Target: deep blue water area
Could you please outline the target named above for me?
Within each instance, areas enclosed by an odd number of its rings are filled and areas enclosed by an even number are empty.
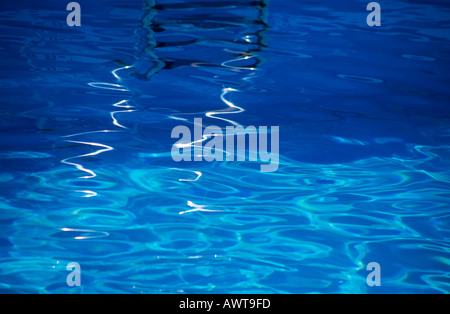
[[[142,0],[81,1],[81,26],[68,27],[66,1],[1,1],[0,12],[0,293],[450,293],[450,5],[448,1],[381,1],[382,27],[367,26],[367,1]],[[259,163],[244,161],[176,162],[171,159],[172,129],[180,125],[194,128],[194,118],[202,118],[204,126],[279,126],[279,169],[273,173],[260,172]],[[67,265],[73,261],[81,265],[82,287],[67,287]],[[381,287],[368,287],[366,266],[373,261],[381,265]]]

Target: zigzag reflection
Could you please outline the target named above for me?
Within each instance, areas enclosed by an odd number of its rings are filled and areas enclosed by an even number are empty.
[[[133,107],[129,105],[121,105],[128,102],[127,100],[123,100],[113,105],[115,107],[128,109],[129,110],[114,111],[110,113],[114,125],[124,129],[128,129],[128,127],[124,126],[118,122],[118,121],[115,117],[116,114],[121,113],[129,113],[134,112],[137,110],[133,110],[134,107]]]
[[[199,1],[159,3],[154,0],[147,0],[147,13],[142,22],[142,26],[147,32],[144,54],[134,69],[142,71],[133,73],[136,77],[145,80],[164,70],[174,70],[182,67],[201,68],[215,68],[221,71],[226,70],[241,77],[233,81],[233,87],[219,82],[222,75],[218,72],[211,81],[222,85],[220,101],[227,106],[222,109],[210,110],[204,113],[206,117],[223,121],[235,126],[241,126],[241,124],[227,117],[245,112],[244,108],[232,101],[230,95],[236,92],[242,92],[252,87],[251,80],[258,75],[259,67],[266,60],[259,54],[267,45],[268,39],[265,33],[268,28],[268,1]],[[207,138],[184,144],[194,149]],[[146,70],[145,63],[151,60],[151,67]],[[173,116],[174,119],[185,119]]]
[[[73,166],[77,168],[79,170],[89,174],[88,176],[80,177],[80,179],[89,179],[94,178],[98,175],[93,171],[91,170],[86,168],[82,165],[78,163],[70,162],[70,160],[81,158],[88,157],[96,156],[105,152],[111,151],[115,149],[114,148],[110,146],[98,143],[85,142],[77,141],[68,141],[66,142],[85,145],[97,147],[101,147],[104,149],[100,149],[94,152],[82,155],[78,155],[73,157],[67,158],[61,161],[61,163]]]
[[[95,156],[99,155],[106,152],[114,150],[114,147],[99,143],[78,141],[66,140],[66,142],[97,147],[103,148],[91,153],[79,155],[62,160],[61,163],[72,166],[79,170],[88,174],[87,176],[80,177],[80,179],[91,179],[97,177],[97,174],[92,170],[87,168],[80,163],[72,162],[72,160]],[[133,106],[127,105],[128,101],[129,100],[125,99],[111,105],[116,108],[122,108],[126,110],[115,110],[110,112],[110,116],[112,120],[113,125],[123,129],[127,129],[129,128],[120,123],[116,117],[116,114],[130,113],[136,111]],[[103,82],[92,82],[87,84],[95,88],[127,92],[130,90],[122,85]],[[94,131],[86,132],[65,136],[65,138],[75,137],[85,135],[99,133],[108,133],[121,132],[123,131],[111,130],[103,130],[99,131]],[[116,72],[130,68],[132,66],[124,66],[116,69],[112,71],[113,76],[120,82],[121,78]],[[97,192],[93,191],[76,191],[78,192],[85,193],[84,197],[88,198],[98,196]]]
[[[113,127],[121,130],[108,130],[88,132],[66,136],[71,137],[99,132],[124,132],[129,128],[119,120],[119,116],[134,112],[138,109],[129,105],[130,89],[123,81],[123,75],[147,81],[160,71],[177,69],[182,67],[219,69],[220,71],[211,79],[213,83],[221,85],[221,91],[218,97],[225,107],[221,109],[208,110],[202,113],[209,118],[223,121],[235,126],[242,125],[229,117],[245,112],[245,107],[232,101],[230,96],[234,93],[243,92],[253,86],[251,80],[261,73],[260,67],[265,61],[260,53],[267,45],[268,39],[265,33],[268,28],[267,20],[268,14],[268,0],[256,1],[195,1],[160,3],[154,0],[147,0],[144,8],[146,13],[142,20],[142,28],[146,32],[143,43],[139,44],[135,63],[126,65],[121,64],[111,72],[117,83],[99,82],[88,83],[91,87],[101,89],[127,93],[121,100],[113,104],[114,109],[109,112]],[[81,179],[90,179],[97,176],[95,172],[76,160],[87,157],[96,156],[114,150],[113,146],[87,141],[67,141],[77,144],[100,148],[94,152],[66,158],[62,162],[88,174]],[[235,77],[231,83],[223,83],[228,76],[219,73],[226,70]],[[174,114],[173,119],[184,119]],[[197,142],[190,144],[194,149]]]
[[[238,90],[231,88],[226,88],[222,89],[223,92],[220,97],[221,101],[226,104],[229,108],[219,110],[217,111],[211,111],[204,114],[208,117],[225,121],[236,126],[241,126],[240,124],[234,121],[227,119],[219,117],[216,117],[216,115],[231,114],[236,114],[241,113],[245,111],[244,109],[236,105],[232,102],[231,101],[226,99],[225,96],[229,93],[234,92],[238,92]]]

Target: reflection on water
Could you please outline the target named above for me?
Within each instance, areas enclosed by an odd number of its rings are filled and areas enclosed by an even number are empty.
[[[205,117],[222,120],[232,125],[241,126],[238,122],[220,116],[245,112],[245,109],[233,103],[227,95],[236,92],[244,91],[252,86],[251,79],[258,75],[259,66],[264,63],[260,53],[267,44],[268,40],[265,33],[267,29],[268,7],[267,1],[245,1],[236,3],[222,2],[213,2],[158,4],[153,0],[148,0],[145,7],[146,13],[142,21],[142,27],[146,32],[145,37],[145,47],[140,47],[137,61],[133,65],[121,66],[110,72],[119,83],[123,80],[120,75],[128,71],[133,76],[147,80],[162,70],[173,70],[179,67],[204,68],[221,68],[227,75],[215,75],[209,79],[222,85],[220,99],[228,107],[206,112]],[[90,143],[75,141],[67,141],[71,143],[101,147],[105,149],[90,153],[63,159],[63,163],[74,166],[79,170],[86,172],[91,175],[82,178],[87,179],[97,176],[94,171],[86,168],[80,164],[69,162],[71,160],[94,156],[114,149],[101,143]],[[119,122],[117,115],[135,112],[135,107],[128,104],[129,99],[123,99],[111,106],[123,109],[109,112],[114,126],[124,129],[128,128]],[[118,84],[105,82],[90,82],[89,86],[96,88],[121,92],[130,92],[129,88]],[[188,59],[183,57],[191,55],[189,51],[199,46],[206,47],[209,51],[204,55],[205,59]],[[226,80],[231,73],[235,77],[230,87]],[[237,9],[251,14],[241,16],[235,13]],[[145,73],[138,74],[144,68],[148,68]],[[243,81],[237,85],[238,80]],[[176,119],[177,115],[171,117]]]
[[[83,4],[83,26],[77,30],[65,28],[64,22],[54,22],[61,10],[50,1],[44,8],[36,4],[18,10],[14,3],[4,3],[0,18],[1,88],[3,104],[0,108],[0,189],[0,292],[223,293],[449,292],[449,163],[448,60],[445,49],[450,12],[445,4],[392,2],[397,14],[386,17],[387,27],[376,31],[365,29],[365,10],[361,20],[353,3],[300,4],[292,1],[147,1],[144,5],[121,1],[99,1]],[[176,163],[171,160],[171,129],[178,124],[193,125],[195,118],[203,118],[205,125],[281,125],[280,167],[277,173],[261,173],[258,166],[247,162]],[[366,265],[373,261],[382,265],[382,287],[375,290],[366,286]],[[67,263],[76,262],[82,266],[82,291],[66,287]],[[439,9],[432,22],[425,15],[433,15],[433,8]],[[421,17],[420,27],[409,21]]]
[[[229,66],[233,69],[253,69],[258,67],[263,60],[258,54],[262,48],[267,46],[267,38],[264,34],[268,27],[267,22],[268,11],[267,6],[267,0],[257,2],[253,1],[227,2],[214,1],[196,2],[170,3],[158,4],[153,0],[148,0],[146,7],[147,13],[143,19],[142,26],[146,31],[144,53],[139,61],[139,65],[135,66],[138,70],[142,68],[142,64],[153,64],[152,68],[141,74],[133,73],[139,77],[148,79],[156,73],[163,69],[174,69],[184,66],[221,68],[245,59],[245,64],[238,66]],[[202,48],[202,58],[196,59],[188,58],[196,53],[190,53],[200,45]],[[232,54],[235,58],[221,62],[217,61],[224,52],[228,55]],[[249,15],[238,15],[240,11]]]

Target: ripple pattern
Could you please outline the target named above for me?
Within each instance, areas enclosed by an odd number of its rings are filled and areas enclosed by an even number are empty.
[[[390,1],[382,29],[367,29],[365,12],[352,3],[325,2],[318,4],[290,1],[148,0],[142,3],[104,0],[83,4],[83,26],[76,30],[66,27],[61,8],[53,1],[18,9],[14,2],[2,4],[0,16],[0,54],[2,103],[0,107],[0,293],[450,293],[450,204],[449,90],[448,51],[450,8],[440,0],[433,3]],[[205,126],[281,126],[280,167],[276,173],[260,173],[260,164],[249,162],[174,162],[171,158],[171,130],[178,125],[194,126],[194,118],[202,118]],[[72,291],[66,285],[66,264],[76,262],[82,266],[83,286]],[[382,264],[382,287],[371,288],[366,285],[366,267],[371,261]],[[205,138],[188,144],[194,149],[203,144]]]

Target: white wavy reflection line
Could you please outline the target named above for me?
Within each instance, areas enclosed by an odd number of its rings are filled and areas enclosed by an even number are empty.
[[[197,182],[202,176],[203,175],[202,172],[198,171],[188,170],[184,169],[172,168],[170,169],[174,170],[188,172],[193,173],[197,175],[197,178],[193,179],[179,179],[180,182]]]
[[[94,156],[110,151],[114,150],[114,148],[110,146],[102,144],[96,143],[87,142],[73,141],[66,141],[72,143],[92,146],[97,147],[102,147],[103,149],[98,150],[94,152],[88,154],[80,155],[68,158],[61,161],[61,163],[73,166],[79,170],[81,171],[89,174],[89,176],[80,177],[80,179],[90,179],[95,177],[98,175],[93,171],[91,170],[86,168],[82,165],[77,163],[71,162],[70,161],[70,160],[75,159]]]
[[[119,133],[123,131],[113,130],[99,130],[101,131],[96,131],[84,132],[70,135],[62,136],[62,138],[68,138],[78,136],[90,134],[101,133]]]
[[[240,91],[233,88],[223,88],[222,91],[220,98],[229,108],[224,109],[215,111],[211,111],[206,113],[206,116],[211,118],[220,120],[225,121],[233,125],[237,126],[241,126],[240,124],[232,120],[220,117],[216,117],[216,115],[238,114],[239,113],[245,112],[246,111],[242,108],[236,105],[232,102],[231,101],[226,99],[225,96],[229,93],[233,92],[237,92]],[[233,111],[228,111],[231,109]]]
[[[121,81],[121,77],[117,75],[117,71],[118,72],[122,70],[128,69],[134,67],[132,66],[123,66],[125,67],[118,68],[114,70],[111,72],[116,79],[120,81]]]
[[[246,60],[253,58],[255,57],[251,55],[250,55],[230,60],[223,62],[221,65],[224,67],[235,69],[242,70],[256,71],[257,69],[253,67],[246,67],[232,66],[228,65],[228,63],[237,62],[237,61]]]
[[[93,191],[87,190],[76,190],[76,192],[80,193],[84,193],[85,195],[81,197],[85,198],[89,198],[94,197],[98,195],[99,194]]]
[[[91,86],[92,87],[102,89],[120,91],[129,92],[129,89],[124,86],[118,84],[114,84],[101,82],[91,82],[87,84]]]
[[[121,113],[129,113],[137,111],[133,109],[131,109],[135,107],[128,105],[123,105],[121,104],[125,104],[129,101],[127,100],[123,100],[119,102],[112,105],[115,107],[128,109],[129,110],[112,111],[110,114],[114,125],[124,129],[128,129],[129,128],[119,123],[117,119],[115,117],[116,114]]]
[[[189,207],[193,207],[194,209],[186,211],[179,212],[179,215],[182,215],[187,213],[198,212],[220,212],[222,211],[214,210],[204,209],[209,205],[200,205],[196,204],[191,201],[188,201],[187,204]]]
[[[99,231],[84,229],[78,229],[66,228],[62,228],[61,231],[66,232],[75,232],[86,233],[99,234],[96,236],[78,236],[73,238],[76,240],[80,240],[93,239],[102,237],[106,237],[110,235],[108,232],[103,231]]]

